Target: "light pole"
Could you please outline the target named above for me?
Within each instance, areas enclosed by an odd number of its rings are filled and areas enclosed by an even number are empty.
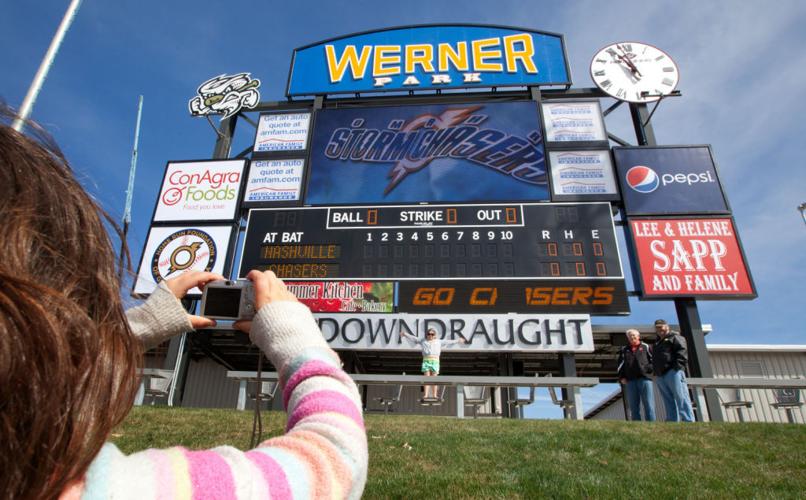
[[[20,108],[18,113],[18,117],[13,121],[12,128],[20,133],[25,122],[31,113],[34,104],[61,44],[63,39],[73,20],[81,3],[81,0],[72,0],[58,28],[31,84]]]
[[[799,211],[803,219],[805,224],[806,224],[806,202],[802,202],[797,208]]]

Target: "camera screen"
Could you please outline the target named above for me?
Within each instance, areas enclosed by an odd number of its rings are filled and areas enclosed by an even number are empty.
[[[238,318],[242,289],[238,288],[215,288],[211,287],[206,290],[207,295],[206,298],[204,316],[213,316],[225,318]]]

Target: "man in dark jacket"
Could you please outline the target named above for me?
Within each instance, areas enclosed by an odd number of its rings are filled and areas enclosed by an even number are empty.
[[[677,332],[671,331],[665,320],[660,319],[655,322],[655,328],[658,335],[658,339],[653,348],[653,363],[656,380],[666,411],[666,421],[679,421],[690,422],[694,420],[692,407],[687,388],[685,373],[687,362],[687,347],[685,339]]]
[[[653,372],[652,356],[649,346],[640,340],[640,331],[630,328],[626,333],[628,345],[622,348],[619,354],[618,373],[620,383],[625,384],[628,403],[631,413],[631,420],[641,421],[641,405],[644,409],[644,421],[655,421],[654,397],[651,377]]]

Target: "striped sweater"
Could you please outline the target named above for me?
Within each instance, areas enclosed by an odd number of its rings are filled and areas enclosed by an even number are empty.
[[[272,302],[261,308],[253,323],[250,337],[267,355],[279,372],[284,406],[288,412],[286,435],[270,439],[247,453],[227,445],[204,451],[193,451],[180,447],[163,450],[152,449],[125,456],[112,443],[106,444],[93,462],[79,488],[82,498],[171,499],[360,498],[366,480],[367,462],[367,444],[358,392],[352,380],[341,368],[338,356],[326,344],[309,310],[299,302]],[[180,304],[165,287],[160,287],[144,305],[127,313],[130,323],[147,345],[159,341],[164,335],[155,335],[153,329],[175,332],[189,327],[183,310],[181,316],[175,309]]]

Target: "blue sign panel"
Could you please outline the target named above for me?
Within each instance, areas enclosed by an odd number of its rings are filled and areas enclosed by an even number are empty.
[[[501,103],[442,104],[369,108],[325,109],[316,114],[310,160],[309,181],[305,203],[315,205],[358,203],[476,202],[485,201],[541,201],[549,199],[544,148],[536,102],[526,101]]]
[[[613,149],[624,204],[627,215],[717,214],[729,214],[730,210],[722,190],[709,146],[672,146],[668,147],[617,147]]]
[[[571,85],[562,35],[512,28],[477,25],[439,25],[402,27],[351,35],[321,42],[294,50],[286,96],[422,89],[541,85]]]

